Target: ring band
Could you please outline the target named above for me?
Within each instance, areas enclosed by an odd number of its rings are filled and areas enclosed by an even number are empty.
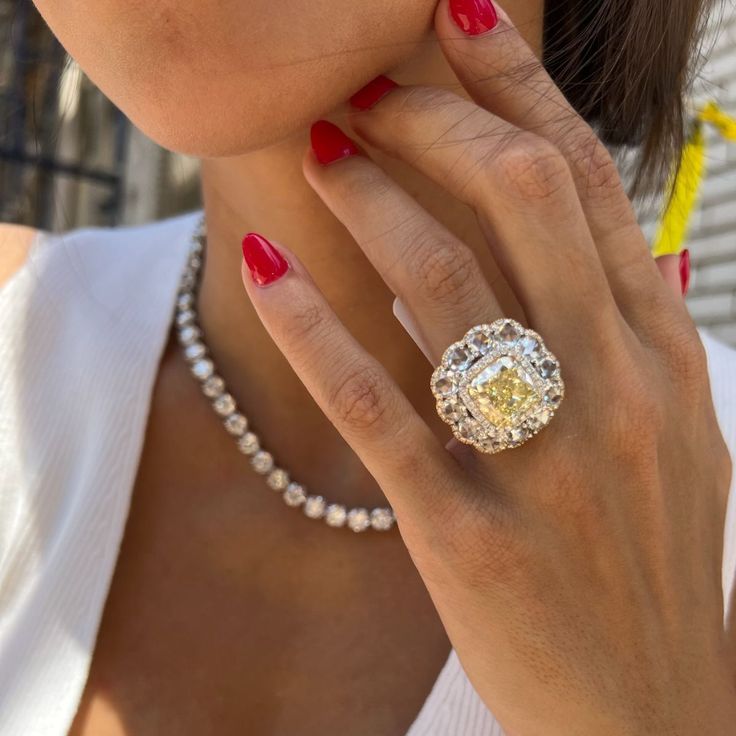
[[[501,319],[489,324],[478,325],[469,330],[461,340],[449,346],[443,355],[441,363],[432,375],[431,389],[437,401],[437,411],[459,441],[471,445],[482,452],[491,454],[523,444],[548,424],[564,397],[564,387],[557,358],[546,348],[540,336],[511,319]]]

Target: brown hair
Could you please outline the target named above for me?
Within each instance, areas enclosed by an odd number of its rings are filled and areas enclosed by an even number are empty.
[[[637,194],[664,189],[670,167],[676,161],[683,144],[687,126],[686,97],[699,62],[703,27],[715,0],[545,0],[544,62],[552,77],[579,113],[595,126],[604,143],[640,146],[633,189]]]

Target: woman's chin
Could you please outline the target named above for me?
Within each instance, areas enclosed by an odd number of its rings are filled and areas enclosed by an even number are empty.
[[[160,88],[150,95],[137,90],[134,98],[128,93],[114,100],[136,127],[158,144],[171,151],[202,158],[237,156],[275,144],[308,129],[313,121],[338,112],[350,94],[370,79],[373,69],[352,79],[348,77],[333,85],[323,84],[321,93],[306,98],[286,84],[235,90],[217,89],[203,90],[198,94],[192,89],[178,93],[163,93]]]
[[[135,126],[157,144],[171,151],[200,158],[213,158],[237,156],[275,144],[299,132],[314,119],[308,112],[298,116],[271,118],[254,109],[239,109],[234,105],[218,113],[204,103],[200,105],[177,106],[173,109],[159,108],[146,114],[127,114]]]

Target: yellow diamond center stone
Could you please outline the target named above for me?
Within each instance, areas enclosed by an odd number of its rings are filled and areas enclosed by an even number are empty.
[[[481,413],[494,425],[501,426],[514,424],[517,417],[536,403],[538,399],[533,383],[527,373],[512,357],[503,356],[484,369],[473,379],[468,387],[468,393]]]

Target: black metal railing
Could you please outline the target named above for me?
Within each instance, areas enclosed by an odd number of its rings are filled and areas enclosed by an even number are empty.
[[[114,225],[119,222],[123,201],[123,172],[129,125],[124,115],[105,99],[106,113],[104,122],[87,119],[79,128],[79,144],[71,155],[60,152],[63,129],[60,105],[61,82],[70,62],[64,50],[50,31],[30,0],[0,0],[0,220],[25,223],[51,230],[58,215],[55,193],[59,179],[73,180],[78,186],[88,182],[102,189],[95,199],[96,212],[88,213],[87,218],[100,224]],[[85,162],[84,129],[103,122],[113,133],[104,139],[109,149],[104,166],[90,166]],[[82,99],[100,94],[85,77]],[[90,117],[81,105],[78,114],[82,120]]]

